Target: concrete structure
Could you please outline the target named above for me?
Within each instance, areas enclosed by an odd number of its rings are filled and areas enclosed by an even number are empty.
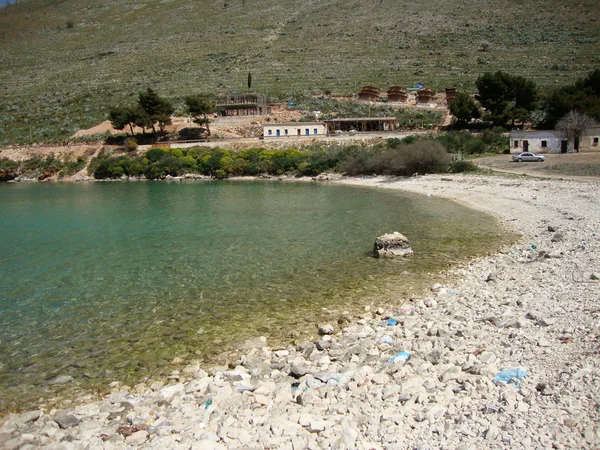
[[[445,89],[446,101],[448,105],[453,101],[456,99],[457,91],[457,89],[455,88],[447,88]]]
[[[408,103],[408,94],[406,89],[399,86],[390,86],[387,93],[388,98],[388,102],[397,103]]]
[[[586,130],[580,141],[580,151],[600,151],[600,143],[599,145],[600,137],[600,127],[593,127],[595,128],[590,128]]]
[[[551,130],[511,131],[509,135],[510,143],[510,153],[517,153],[528,151],[538,153],[562,153],[584,151],[600,151],[600,127],[586,129],[578,141],[568,140],[563,132],[555,130]]]
[[[303,137],[322,136],[327,134],[327,127],[325,123],[321,122],[297,122],[293,123],[277,123],[263,124],[263,135],[265,138],[280,137]]]
[[[362,132],[375,131],[392,131],[396,129],[396,117],[359,117],[357,118],[340,118],[325,120],[329,131],[331,133],[338,131],[358,131]]]
[[[563,132],[554,130],[534,130],[528,131],[514,130],[509,133],[510,147],[510,152],[516,154],[527,151],[535,153],[566,153],[568,149],[568,143]]]
[[[251,93],[246,94],[233,94],[221,96],[217,99],[215,107],[216,112],[223,116],[261,115],[269,114],[270,110],[267,97],[263,94]]]
[[[376,102],[380,101],[381,92],[379,88],[372,86],[364,86],[361,90],[359,94],[359,100],[363,101],[367,101]]]
[[[434,107],[436,106],[435,97],[435,93],[431,89],[427,88],[423,88],[416,92],[416,98],[417,106]]]

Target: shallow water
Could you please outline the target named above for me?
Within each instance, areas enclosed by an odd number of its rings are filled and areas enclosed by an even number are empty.
[[[422,274],[446,268],[448,264],[469,255],[495,249],[501,241],[495,219],[451,202],[404,193],[310,183],[227,181],[195,183],[155,182],[67,184],[3,184],[0,189],[0,409],[5,410],[60,391],[114,380],[133,381],[163,367],[177,355],[195,355],[208,359],[239,340],[263,334],[280,341],[294,329],[314,331],[313,323],[323,307],[345,309],[360,303],[366,294],[378,293],[385,278],[410,288],[424,278]],[[376,235],[398,230],[410,239],[416,256],[400,260],[375,259],[368,255]],[[70,374],[76,379],[66,386],[48,386],[49,381],[61,374]]]

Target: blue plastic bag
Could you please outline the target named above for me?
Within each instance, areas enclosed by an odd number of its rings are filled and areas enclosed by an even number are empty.
[[[527,373],[524,369],[520,368],[513,368],[500,371],[496,374],[493,380],[495,384],[503,383],[507,384],[512,383],[519,387],[520,385],[520,380],[527,377]]]
[[[401,351],[395,356],[390,357],[388,360],[389,363],[398,363],[404,361],[404,362],[409,360],[411,355],[407,352],[405,351]]]

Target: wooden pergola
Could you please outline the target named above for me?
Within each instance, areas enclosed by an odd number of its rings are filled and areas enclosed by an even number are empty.
[[[396,129],[396,117],[358,117],[356,118],[338,118],[323,121],[327,124],[329,134],[338,131],[349,131],[354,130],[362,132],[375,131],[391,131]]]

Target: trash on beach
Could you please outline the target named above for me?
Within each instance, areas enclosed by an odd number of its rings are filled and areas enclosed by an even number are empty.
[[[379,338],[378,343],[383,344],[393,345],[393,341],[392,337],[385,335],[387,336],[383,336],[380,340]]]
[[[457,293],[456,291],[452,290],[447,290],[447,293],[450,295],[456,295]]]
[[[507,369],[497,372],[493,380],[495,384],[503,383],[506,384],[513,384],[519,387],[520,385],[520,380],[528,376],[525,370],[521,368],[510,368],[512,369]]]
[[[408,305],[408,304],[406,305],[402,305],[398,310],[400,313],[405,314],[410,314],[414,312],[415,311],[415,307],[412,305]]]
[[[395,364],[401,362],[405,362],[409,360],[411,356],[410,353],[409,353],[405,351],[401,351],[396,355],[389,358],[388,361],[389,363],[393,363]]]
[[[167,421],[163,421],[158,424],[153,426],[151,425],[149,425],[146,429],[147,432],[151,434],[154,433],[156,433],[160,427],[166,427],[171,426],[174,424],[171,422]]]
[[[212,399],[208,399],[205,403],[205,409],[208,409],[212,404]]]
[[[389,326],[393,326],[397,324],[398,323],[396,319],[392,318],[391,318],[387,321],[387,325]]]

